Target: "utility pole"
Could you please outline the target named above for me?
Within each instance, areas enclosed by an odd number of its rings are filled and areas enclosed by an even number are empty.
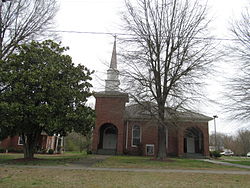
[[[217,143],[216,130],[216,118],[218,118],[218,116],[216,115],[213,116],[214,120],[214,127],[215,141],[215,150],[217,151],[218,150]]]

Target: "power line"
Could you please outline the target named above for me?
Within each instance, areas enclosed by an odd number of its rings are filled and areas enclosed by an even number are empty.
[[[64,30],[48,30],[49,32],[62,33],[71,33],[75,34],[73,33],[78,34],[86,34],[101,35],[110,35],[114,36],[118,35],[131,36],[131,34],[119,33],[105,32],[101,32],[85,31],[80,31]]]
[[[65,0],[62,2],[60,3],[82,3],[93,4],[106,3],[104,4],[111,3],[117,3],[117,1],[111,0],[104,0],[106,1],[100,0],[96,1],[90,0]]]
[[[129,36],[132,37],[130,36],[135,37],[138,35],[133,34],[114,32],[115,33],[111,32],[102,32],[86,31],[81,31],[65,30],[49,30],[49,32],[60,33],[64,33],[81,34],[86,34],[99,35],[103,35],[120,36]],[[227,38],[208,37],[193,37],[197,39],[209,40],[226,41],[239,41],[239,39]]]

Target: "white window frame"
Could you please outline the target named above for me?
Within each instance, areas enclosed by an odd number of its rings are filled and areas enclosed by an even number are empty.
[[[18,145],[23,145],[21,142],[20,144],[21,140],[21,136],[19,136],[18,139]]]
[[[155,145],[153,144],[146,144],[146,148],[145,146],[146,151],[145,152],[147,156],[153,156],[155,152]],[[149,147],[153,147],[153,153],[152,154],[148,154],[147,149]]]
[[[137,125],[133,125],[132,128],[132,135],[131,139],[132,137],[131,142],[131,146],[134,147],[139,147],[137,145],[133,145],[133,141],[134,137],[133,138],[134,127],[137,126],[139,127],[140,133],[140,144],[141,142],[141,137],[142,131],[141,130],[141,126]]]

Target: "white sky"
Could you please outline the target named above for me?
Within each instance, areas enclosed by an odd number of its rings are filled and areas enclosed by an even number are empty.
[[[55,30],[86,32],[101,32],[116,33],[123,32],[118,29],[121,23],[120,11],[124,10],[124,0],[58,0],[60,7],[57,17],[56,26]],[[68,33],[60,33],[61,39],[64,46],[69,46],[70,48],[68,53],[72,56],[73,60],[76,64],[80,63],[83,64],[91,70],[96,70],[93,79],[94,90],[99,90],[103,89],[104,80],[107,67],[104,65],[110,62],[112,48],[114,39],[112,35]],[[212,28],[212,33],[218,38],[228,38],[228,33],[229,21],[233,18],[239,17],[241,11],[247,4],[247,0],[208,0],[208,4],[210,8],[210,13],[213,17]],[[217,127],[217,131],[232,134],[240,127],[234,123],[226,121],[218,105],[209,105],[209,107],[200,110],[209,116],[218,115],[219,117],[216,121]],[[221,85],[224,80],[219,74],[209,81],[210,86],[206,89],[212,99],[216,99],[221,93],[222,89]],[[213,121],[210,121],[210,132],[214,131]],[[225,66],[224,71],[228,68]]]

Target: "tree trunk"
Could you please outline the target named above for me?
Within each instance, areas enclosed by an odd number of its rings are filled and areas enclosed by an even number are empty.
[[[159,125],[158,128],[158,150],[157,159],[163,160],[164,159],[167,157],[166,152],[167,152],[166,147],[166,127],[162,125]]]
[[[32,159],[34,158],[34,154],[36,149],[37,143],[39,136],[41,133],[41,131],[39,130],[33,133],[24,135],[23,133],[22,135],[24,142],[23,148],[24,154],[24,158],[27,159]]]
[[[32,134],[28,134],[27,136],[26,134],[26,140],[24,136],[23,135],[24,139],[23,138],[24,142],[23,148],[24,152],[24,158],[27,159],[33,159],[34,157],[34,149],[35,151],[34,145],[37,144],[32,141],[35,139],[31,138],[34,136]]]
[[[34,157],[34,147],[32,145],[28,144],[24,144],[24,158],[27,159],[33,159]]]

